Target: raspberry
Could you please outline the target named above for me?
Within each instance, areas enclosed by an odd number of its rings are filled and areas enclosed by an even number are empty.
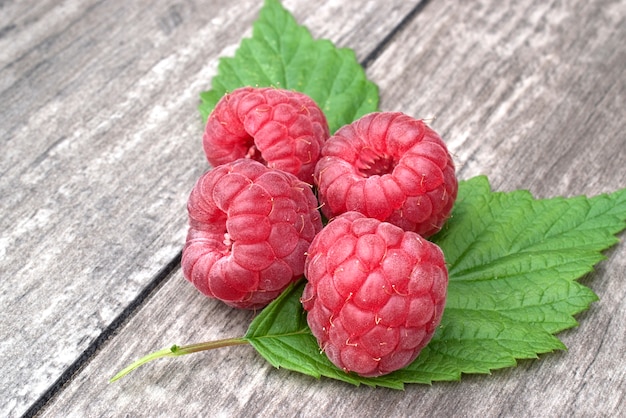
[[[301,301],[307,313],[307,322],[320,347],[334,364],[347,372],[353,371],[362,376],[379,376],[407,366],[430,340],[441,319],[445,304],[448,276],[443,254],[439,247],[411,231],[405,231],[394,225],[371,218],[356,212],[347,212],[332,220],[316,237],[309,248],[305,266],[305,275],[308,280]]]
[[[313,100],[300,92],[270,88],[259,88],[243,87],[225,95],[218,103],[208,119],[203,137],[203,147],[209,163],[214,166],[220,165],[245,157],[256,160],[272,168],[276,168],[295,175],[302,180],[312,184],[312,177],[323,143],[329,138],[329,128],[324,114]]]
[[[234,162],[218,166],[205,174],[198,180],[188,199],[189,229],[181,263],[184,276],[205,295],[219,299],[231,306],[250,309],[257,309],[263,307],[280,294],[288,285],[301,277],[303,273],[306,252],[313,238],[322,228],[321,217],[316,208],[317,202],[310,186],[288,173],[266,167],[260,163],[249,159],[241,159]]]
[[[398,112],[379,112],[369,114],[354,122],[341,128],[322,147],[322,157],[316,166],[315,177],[323,213],[329,218],[348,211],[358,211],[370,217],[395,224],[405,230],[414,231],[425,237],[429,236],[439,231],[449,215],[456,198],[458,186],[453,161],[444,143],[436,132],[431,129],[421,120],[417,120]]]

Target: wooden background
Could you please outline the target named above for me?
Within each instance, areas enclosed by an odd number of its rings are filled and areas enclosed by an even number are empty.
[[[461,382],[408,386],[405,391],[363,388],[274,369],[247,345],[150,363],[114,385],[106,380],[138,356],[164,347],[243,335],[252,316],[201,296],[181,275],[178,259],[186,231],[185,200],[196,178],[208,168],[201,150],[202,123],[196,110],[199,92],[208,88],[220,56],[231,55],[256,19],[262,0],[157,0],[150,2],[122,0],[0,0],[0,359],[0,416],[90,417],[95,416],[477,416],[623,416],[626,412],[626,248],[623,242],[611,249],[594,273],[581,278],[601,299],[579,317],[580,327],[559,334],[569,349],[484,376],[464,376]],[[544,0],[416,1],[284,0],[284,4],[314,35],[354,49],[370,78],[380,86],[382,109],[403,111],[417,117],[437,117],[433,124],[452,149],[461,179],[486,173],[497,190],[529,189],[538,197],[592,195],[626,187],[626,2],[622,0]]]

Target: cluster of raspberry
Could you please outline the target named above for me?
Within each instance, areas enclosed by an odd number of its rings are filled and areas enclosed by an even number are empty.
[[[453,160],[442,138],[425,123],[399,112],[376,112],[364,116],[331,135],[324,113],[312,99],[299,92],[274,88],[241,88],[227,94],[218,102],[207,121],[202,143],[209,163],[214,166],[197,181],[188,200],[189,229],[182,260],[183,275],[202,293],[236,308],[261,309],[303,275],[308,280],[301,299],[310,329],[322,350],[338,368],[364,376],[379,376],[402,368],[412,362],[431,339],[441,319],[445,303],[448,275],[442,250],[426,238],[440,231],[451,213],[458,187]]]

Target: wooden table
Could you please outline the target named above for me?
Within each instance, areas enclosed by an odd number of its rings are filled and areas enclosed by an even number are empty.
[[[231,55],[243,37],[249,36],[261,5],[261,0],[227,1],[29,0],[0,2],[0,226],[0,416],[271,416],[623,416],[626,412],[626,246],[622,243],[610,249],[595,271],[582,279],[601,299],[579,317],[580,327],[558,334],[570,350],[550,354],[489,375],[464,376],[460,382],[408,386],[405,391],[365,388],[275,369],[246,345],[151,363],[114,385],[107,382],[114,373],[141,355],[171,345],[242,336],[254,314],[203,297],[181,276],[179,257],[186,231],[186,198],[196,178],[208,168],[201,149],[202,122],[197,111],[199,91],[208,89],[220,56]],[[441,133],[455,155],[460,179],[486,173],[496,190],[530,189],[537,197],[593,195],[626,187],[626,2],[622,0],[510,1],[482,0],[477,2],[384,0],[352,1],[285,0],[284,4],[314,35],[354,49],[367,74],[380,88],[382,110],[400,110],[417,117],[437,117],[432,126]]]

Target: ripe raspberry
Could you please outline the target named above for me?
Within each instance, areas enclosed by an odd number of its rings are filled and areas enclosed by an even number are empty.
[[[309,248],[305,266],[305,275],[308,280],[302,298],[309,326],[321,348],[335,365],[347,372],[353,371],[363,376],[378,376],[403,368],[413,361],[431,338],[441,318],[444,309],[448,277],[443,255],[439,247],[413,232],[403,230],[389,223],[379,221],[356,212],[347,212],[331,221],[316,237]]]
[[[243,87],[225,95],[218,103],[208,119],[203,138],[204,151],[210,164],[216,166],[246,157],[256,160],[272,168],[276,168],[293,174],[307,183],[313,184],[312,176],[323,144],[329,137],[329,128],[324,114],[311,98],[298,92],[273,88],[259,88]]]
[[[416,232],[426,237],[438,232],[448,217],[456,198],[458,186],[452,159],[444,143],[438,135],[423,122],[398,112],[380,112],[369,114],[354,122],[341,128],[324,145],[321,158],[315,170],[315,181],[319,188],[319,197],[322,204],[322,212],[329,218],[348,211],[358,211],[370,217],[395,224],[403,229]]]
[[[322,228],[321,217],[316,208],[317,202],[310,186],[290,174],[264,166],[260,163],[249,159],[241,159],[234,162],[219,166],[204,174],[195,185],[188,200],[189,230],[182,258],[182,269],[185,277],[205,295],[219,299],[231,306],[242,308],[255,309],[263,307],[280,294],[289,284],[303,276],[305,254],[313,238]]]

